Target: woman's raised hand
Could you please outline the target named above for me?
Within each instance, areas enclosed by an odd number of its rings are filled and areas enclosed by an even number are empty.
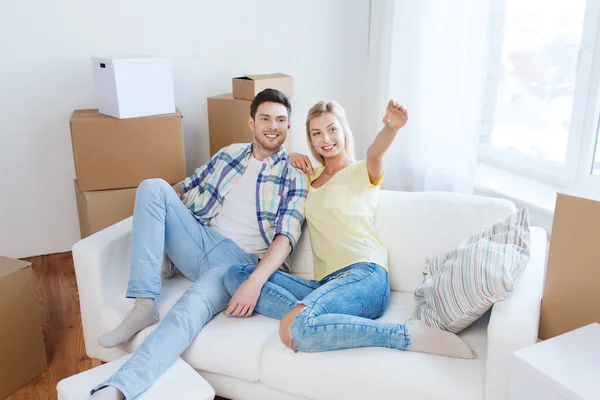
[[[394,129],[400,129],[407,123],[408,119],[408,111],[402,104],[395,102],[392,98],[388,103],[385,115],[383,119],[384,126]]]

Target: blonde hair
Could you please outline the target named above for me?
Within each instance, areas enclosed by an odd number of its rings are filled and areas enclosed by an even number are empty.
[[[312,120],[328,113],[333,115],[339,122],[343,131],[345,139],[345,150],[349,158],[353,161],[355,160],[354,138],[347,119],[345,111],[337,102],[333,101],[327,102],[321,101],[317,103],[309,110],[306,121],[306,129],[307,139],[312,155],[323,165],[325,165],[325,158],[315,150],[312,144],[309,125]]]

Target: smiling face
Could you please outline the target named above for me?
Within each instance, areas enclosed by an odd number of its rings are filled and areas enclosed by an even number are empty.
[[[344,110],[336,101],[320,101],[311,107],[307,115],[306,124],[306,130],[307,140],[312,154],[316,160],[325,165],[326,161],[338,156],[346,158],[351,161],[355,161],[354,145],[354,139]]]
[[[308,127],[310,138],[310,142],[315,152],[321,156],[325,161],[329,158],[335,157],[339,155],[345,155],[346,151],[345,149],[346,145],[344,132],[340,122],[332,113],[326,113],[309,121]]]
[[[274,153],[280,150],[284,143],[290,126],[290,121],[288,117],[288,110],[283,104],[272,102],[264,102],[258,106],[254,119],[250,116],[249,123],[250,127],[253,131],[255,144],[268,152]]]

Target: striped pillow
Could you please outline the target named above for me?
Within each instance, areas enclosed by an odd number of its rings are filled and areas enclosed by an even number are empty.
[[[414,291],[415,299],[419,302],[414,317],[421,320],[432,326],[455,333],[460,332],[484,314],[495,303],[506,298],[518,282],[530,258],[530,236],[528,211],[523,209],[505,220],[465,240],[455,249],[440,257],[426,260],[423,283]]]

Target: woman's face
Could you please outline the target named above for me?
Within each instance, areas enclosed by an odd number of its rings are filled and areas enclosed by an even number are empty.
[[[325,159],[334,157],[342,153],[345,153],[345,138],[341,125],[335,116],[329,113],[327,113],[310,121],[309,126],[309,131],[312,145],[318,154],[322,155]]]

